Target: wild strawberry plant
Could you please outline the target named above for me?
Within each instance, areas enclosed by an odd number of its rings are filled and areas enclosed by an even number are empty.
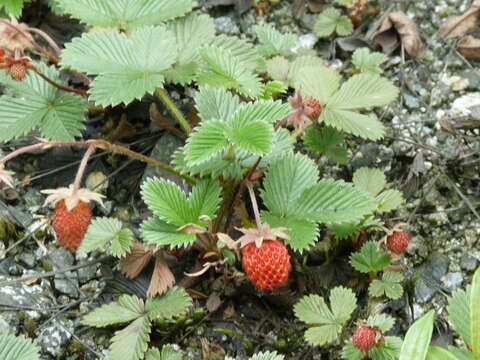
[[[22,42],[8,43],[0,57],[0,80],[7,90],[0,98],[0,140],[6,141],[26,135],[36,128],[42,134],[39,142],[16,150],[0,159],[0,180],[13,186],[13,173],[4,166],[14,157],[33,150],[64,146],[88,148],[70,187],[44,190],[48,195],[46,203],[56,203],[52,224],[59,244],[70,251],[89,252],[104,246],[119,259],[119,267],[128,278],[136,277],[150,261],[156,262],[146,300],[124,294],[117,301],[94,310],[83,318],[83,324],[100,327],[130,323],[115,333],[110,350],[110,359],[177,359],[167,344],[162,350],[148,349],[151,326],[159,319],[169,319],[190,306],[191,300],[184,290],[175,286],[175,279],[165,260],[166,252],[200,250],[200,266],[187,276],[199,276],[212,269],[222,274],[227,281],[251,280],[259,289],[268,290],[289,285],[292,264],[321,242],[326,230],[334,237],[336,243],[325,251],[335,254],[344,243],[351,243],[360,250],[350,256],[352,266],[359,272],[371,274],[369,293],[373,297],[399,298],[402,294],[402,275],[387,268],[391,262],[400,261],[408,242],[387,240],[402,229],[386,227],[380,217],[402,205],[402,193],[388,187],[385,175],[380,169],[361,168],[354,173],[352,182],[327,178],[322,174],[318,163],[324,157],[338,164],[345,164],[350,157],[346,139],[378,140],[384,136],[385,128],[373,111],[394,101],[399,91],[391,81],[381,76],[380,66],[386,58],[365,49],[355,52],[352,61],[358,70],[346,79],[313,51],[293,51],[298,36],[280,32],[270,25],[255,26],[258,43],[226,35],[216,35],[212,17],[191,12],[195,5],[192,0],[97,0],[55,0],[55,9],[97,29],[74,38],[61,49],[48,35],[11,21],[1,20],[4,26],[24,34]],[[162,178],[149,178],[141,186],[141,196],[152,215],[139,226],[140,241],[133,236],[134,231],[116,218],[92,217],[90,205],[94,202],[102,203],[102,195],[80,186],[90,156],[98,149],[126,155],[167,171],[183,180],[183,186]],[[176,123],[187,140],[175,153],[169,166],[122,145],[102,139],[80,139],[85,129],[85,114],[91,111],[119,111],[137,101],[146,101],[146,94],[156,96],[171,113]],[[356,296],[349,288],[337,287],[330,291],[329,305],[317,294],[308,295],[295,306],[295,313],[303,321],[314,326],[305,333],[308,342],[317,345],[331,344],[342,334],[356,307]],[[360,327],[367,344],[355,347],[375,358],[378,352],[388,359],[396,357],[399,340],[382,335],[394,325],[388,316],[371,315]],[[170,85],[193,87],[198,122],[194,127],[169,95]],[[327,37],[330,33],[347,34],[352,30],[350,20],[331,8],[320,15],[315,28]],[[284,356],[266,352],[252,356],[252,360],[281,360]],[[375,231],[385,231],[385,241],[364,241]],[[241,203],[253,211],[253,217],[246,210],[240,217],[235,208]],[[40,46],[32,36],[39,33],[48,47]],[[344,351],[351,353],[356,341]]]

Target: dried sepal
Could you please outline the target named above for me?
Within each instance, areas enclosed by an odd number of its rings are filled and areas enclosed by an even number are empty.
[[[63,199],[67,208],[69,212],[70,211],[77,206],[80,201],[87,203],[94,201],[100,203],[103,207],[103,203],[102,199],[106,196],[94,192],[85,188],[81,188],[74,192],[74,187],[72,183],[68,188],[64,187],[55,189],[51,189],[43,190],[41,192],[49,195],[45,201],[44,206],[50,203],[54,203],[55,204]]]
[[[308,125],[312,123],[311,119],[317,110],[304,102],[300,90],[297,90],[294,95],[289,97],[289,101],[292,108],[291,112],[284,120],[290,125],[298,126],[302,130]]]
[[[275,228],[271,228],[268,223],[261,224],[261,229],[255,228],[250,229],[240,228],[236,229],[240,231],[245,234],[238,239],[242,247],[254,242],[257,247],[261,247],[263,240],[270,240],[281,239],[288,240],[291,238],[284,232],[289,229],[284,227]]]

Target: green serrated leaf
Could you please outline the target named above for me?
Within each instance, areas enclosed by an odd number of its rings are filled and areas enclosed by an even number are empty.
[[[111,341],[112,342],[109,348],[109,358],[114,359],[123,359],[136,360],[143,359],[145,353],[148,347],[149,336],[151,331],[151,324],[148,316],[142,316],[123,329],[116,332]]]
[[[0,359],[5,360],[40,360],[39,347],[33,344],[31,340],[23,337],[24,336],[16,336],[4,333],[5,334],[0,334]]]
[[[331,109],[340,110],[354,110],[380,106],[384,106],[395,100],[398,94],[398,88],[395,87],[392,82],[385,78],[370,74],[364,73],[353,76],[346,81],[341,87],[329,100],[325,105]]]
[[[265,204],[271,213],[282,217],[286,217],[291,214],[297,214],[297,200],[305,189],[315,184],[318,178],[319,173],[316,165],[313,160],[302,154],[287,154],[279,159],[270,166],[265,176],[261,192],[261,196]]]
[[[372,212],[374,208],[373,199],[356,189],[350,184],[342,181],[322,180],[317,184],[305,189],[302,194],[298,199],[294,214],[313,221],[317,221],[325,223],[336,223],[356,221],[361,219]]]
[[[272,227],[285,227],[289,229],[285,233],[289,235],[290,239],[284,239],[284,243],[296,251],[302,252],[312,246],[317,240],[319,233],[318,225],[313,222],[301,218],[291,217],[282,217],[266,212],[262,212],[261,215],[262,219]]]
[[[299,69],[295,78],[295,87],[301,90],[304,95],[317,99],[322,105],[327,103],[340,85],[340,75],[335,71],[323,65],[314,66],[307,66]]]
[[[433,323],[435,312],[431,310],[415,322],[408,330],[401,349],[400,360],[413,360],[411,359],[425,360],[427,355],[428,350],[433,330]]]
[[[146,300],[145,308],[150,319],[170,319],[182,313],[186,309],[192,305],[192,300],[184,288],[175,286],[163,295]]]
[[[378,346],[375,347],[368,352],[368,356],[373,360],[394,360],[398,359],[402,345],[402,341],[400,338],[393,336],[386,336],[384,342],[380,342]]]
[[[179,16],[183,15],[191,10],[194,4],[192,0],[178,0],[173,3],[169,0],[157,0],[153,1],[147,0],[56,0],[59,7],[76,19],[93,26],[106,27],[118,27],[123,29],[145,25],[156,25]]]
[[[324,70],[325,66],[325,62],[319,57],[312,55],[300,55],[295,58],[291,64],[288,75],[289,83],[291,87],[296,87],[299,82],[299,77],[302,72],[306,69],[312,69],[321,68],[322,80],[320,81],[330,80],[330,78],[333,74],[329,74]],[[332,86],[330,83],[328,87]]]
[[[200,118],[204,121],[215,119],[223,121],[227,123],[230,121],[234,114],[240,106],[240,100],[237,96],[226,90],[221,88],[217,88],[206,86],[200,89],[195,98],[196,106]]]
[[[390,330],[393,326],[395,322],[395,320],[392,316],[385,314],[377,314],[370,316],[367,320],[367,324],[370,326],[376,326],[380,328],[382,332],[383,333],[384,333]]]
[[[82,324],[97,327],[105,327],[111,325],[125,323],[137,319],[143,315],[143,308],[144,306],[143,301],[135,296],[126,295],[122,295],[118,302],[114,302],[102,305],[84,316],[81,320]]]
[[[85,100],[79,96],[71,93],[61,94],[58,89],[48,83],[35,73],[29,72],[28,76],[22,81],[14,81],[4,71],[0,71],[0,82],[19,98],[6,95],[0,97],[0,141],[6,141],[26,134],[36,127],[40,128],[43,137],[56,141],[70,141],[79,136],[84,128],[84,115],[87,109]],[[36,63],[37,69],[56,82],[61,83],[58,72],[54,66],[49,67],[44,64]]]
[[[280,82],[286,86],[290,84],[289,76],[290,72],[290,62],[285,58],[281,56],[276,56],[272,58],[267,60],[266,59],[267,73],[271,78]]]
[[[363,360],[365,356],[364,352],[360,351],[359,349],[354,346],[351,340],[349,340],[345,345],[342,350],[342,358],[348,360]]]
[[[145,360],[182,360],[184,356],[184,352],[175,347],[175,345],[168,344],[163,346],[161,351],[156,348],[152,348],[147,351],[146,355]]]
[[[377,242],[373,241],[369,241],[364,244],[359,252],[356,252],[351,255],[350,260],[353,267],[357,270],[364,273],[375,272],[383,270],[387,266],[389,265],[391,259],[389,254],[379,250]]]
[[[263,93],[261,97],[262,99],[267,100],[274,98],[276,95],[281,94],[286,92],[287,88],[282,82],[276,81],[269,81],[269,82],[265,84],[263,89]]]
[[[87,33],[67,44],[62,54],[62,66],[71,67],[88,74],[97,76],[91,84],[91,99],[103,106],[125,104],[142,97],[147,93],[153,93],[156,88],[162,86],[164,79],[162,72],[170,67],[175,61],[177,57],[177,50],[175,36],[163,26],[145,26],[133,30],[130,36],[120,33],[106,30]]]
[[[264,25],[258,25],[254,27],[254,31],[255,31],[259,40],[260,44],[258,47],[258,51],[265,57],[271,57],[277,55],[288,55],[291,51],[291,49],[295,44],[297,40],[297,36],[291,33],[283,34],[276,30],[273,25],[266,24]]]
[[[193,218],[190,209],[185,193],[179,188],[179,186],[169,180],[156,178],[149,178],[141,185],[141,193],[143,199],[151,211],[161,219],[178,227],[198,220]]]
[[[476,360],[472,352],[467,349],[463,348],[459,348],[451,346],[449,346],[448,349],[457,359],[458,360]]]
[[[480,310],[478,305],[480,302],[480,268],[478,268],[475,273],[473,277],[470,293],[470,328],[471,344],[472,350],[475,355],[477,359],[480,358]]]
[[[206,216],[213,220],[220,201],[221,188],[219,184],[216,180],[210,179],[202,181],[194,186],[190,195],[189,200],[189,204],[191,209],[192,215],[192,219],[197,219],[198,222],[199,216]]]
[[[140,229],[142,237],[146,242],[159,246],[166,245],[173,247],[185,247],[193,243],[196,238],[195,234],[188,234],[177,231],[177,226],[169,224],[157,217],[152,217],[152,218],[145,220],[141,225]]]
[[[272,125],[260,120],[250,121],[246,118],[240,117],[235,117],[232,121],[231,127],[227,130],[226,134],[229,140],[237,146],[242,149],[249,152],[260,155],[267,154],[270,150],[272,143],[274,130]]]
[[[252,360],[283,360],[286,358],[282,355],[279,355],[276,351],[272,352],[266,351],[268,352],[261,352],[254,355],[249,359]]]
[[[0,11],[3,7],[4,8],[7,14],[14,17],[18,17],[21,15],[23,8],[24,4],[31,1],[32,0],[3,0],[1,1],[0,2]]]
[[[377,140],[383,137],[385,131],[383,124],[371,115],[366,115],[351,111],[337,110],[329,108],[324,108],[320,116],[319,121],[337,129],[366,139]]]
[[[356,298],[353,292],[349,289],[341,287],[337,287],[331,290],[330,297],[329,296],[331,311],[322,297],[315,295],[304,296],[294,307],[295,314],[300,320],[310,324],[318,325],[307,330],[305,336],[307,341],[315,345],[322,345],[331,342],[336,339],[341,331],[343,326],[348,320],[356,307]]]
[[[253,71],[257,68],[258,64],[261,60],[261,57],[256,48],[250,43],[245,40],[240,38],[237,36],[229,36],[222,34],[214,38],[209,45],[219,48],[227,52],[237,59],[242,65],[245,69],[249,71]]]
[[[332,127],[327,126],[319,130],[314,127],[308,127],[303,138],[305,145],[311,150],[320,155],[325,155],[331,160],[339,164],[344,164],[348,159],[348,150],[344,147],[342,145],[344,141],[344,136]]]
[[[194,131],[188,139],[184,149],[185,151],[185,159],[188,165],[198,165],[206,161],[211,159],[222,151],[229,144],[225,134],[227,128],[225,122],[218,120],[211,120],[202,123],[194,129]]]
[[[386,61],[387,57],[383,53],[377,52],[372,52],[367,48],[359,48],[353,53],[352,58],[352,62],[356,68],[363,72],[367,72],[378,76],[381,72],[379,65]]]
[[[462,339],[467,345],[471,345],[470,320],[470,302],[471,288],[469,285],[466,290],[461,289],[455,290],[450,298],[449,297],[447,308],[448,315],[448,319],[452,325],[455,332],[459,334]]]
[[[260,96],[263,90],[261,82],[258,76],[244,64],[239,57],[234,56],[230,51],[220,48],[212,46],[208,46],[201,49],[200,53],[207,66],[203,70],[197,77],[197,81],[199,85],[209,85],[217,87],[222,87],[228,89],[234,89],[246,96],[252,98],[256,98]]]
[[[253,103],[243,104],[238,108],[233,117],[232,124],[235,122],[246,123],[254,121],[263,121],[267,123],[273,123],[281,120],[289,114],[291,110],[291,107],[289,103],[282,103],[282,101],[264,100],[260,100]]]
[[[321,12],[318,16],[314,24],[313,29],[314,34],[319,37],[328,37],[336,31],[338,35],[342,36],[346,36],[352,33],[353,29],[353,25],[348,17],[341,15],[340,11],[336,8],[330,7]]]
[[[373,196],[377,196],[383,189],[386,185],[386,177],[382,171],[378,169],[372,168],[362,167],[355,171],[352,181],[355,187],[372,195]]]
[[[391,190],[387,190],[381,193],[377,196],[375,200],[377,204],[377,213],[384,213],[389,212],[398,208],[405,201],[401,192],[392,188]]]
[[[111,250],[114,256],[120,257],[127,253],[133,240],[133,233],[128,229],[122,229],[122,224],[118,219],[102,217],[94,219],[91,224],[90,224],[78,250],[80,252],[86,253],[103,246],[109,242],[111,242]]]
[[[453,354],[449,351],[443,348],[435,346],[430,346],[427,353],[426,360],[458,360],[458,358]]]

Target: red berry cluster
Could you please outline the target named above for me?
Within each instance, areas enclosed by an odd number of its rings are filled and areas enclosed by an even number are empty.
[[[322,106],[318,100],[314,98],[311,98],[305,105],[314,111],[307,116],[313,121],[317,119],[321,114],[322,110]]]
[[[255,243],[250,243],[243,248],[243,259],[242,261],[243,267],[248,277],[259,289],[268,290],[278,286],[288,280],[290,269],[291,271],[290,256],[286,247],[280,240],[264,240],[261,246],[257,247]]]
[[[20,52],[17,51],[12,54],[7,54],[4,49],[0,49],[0,69],[6,69],[13,80],[20,81],[26,77],[28,69],[30,68],[30,63],[31,59],[29,57],[21,56]]]

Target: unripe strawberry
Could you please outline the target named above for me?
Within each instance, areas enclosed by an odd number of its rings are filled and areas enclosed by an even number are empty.
[[[356,329],[353,335],[352,340],[353,345],[358,349],[364,351],[368,351],[374,347],[377,344],[378,340],[377,332],[375,328],[367,325],[362,325]]]
[[[52,223],[54,229],[59,243],[63,247],[67,250],[71,251],[75,251],[78,247],[83,239],[91,220],[92,214],[88,204],[80,200],[75,207],[69,211],[66,206],[64,200],[60,200],[56,205]]]
[[[387,237],[386,242],[388,249],[392,252],[396,254],[402,254],[407,250],[411,237],[411,236],[408,232],[404,231],[394,231],[392,234]]]
[[[278,240],[264,240],[261,246],[257,247],[255,243],[250,243],[243,248],[243,259],[242,261],[243,267],[249,279],[260,289],[267,290],[278,286],[288,280],[290,269],[291,271],[290,256],[284,243]]]
[[[312,121],[317,119],[320,115],[322,111],[322,106],[318,100],[314,98],[311,98],[305,105],[314,111],[307,116],[312,120]]]
[[[24,64],[19,62],[11,65],[9,69],[9,73],[12,79],[17,81],[21,81],[22,80],[26,77],[27,73],[27,66]]]

